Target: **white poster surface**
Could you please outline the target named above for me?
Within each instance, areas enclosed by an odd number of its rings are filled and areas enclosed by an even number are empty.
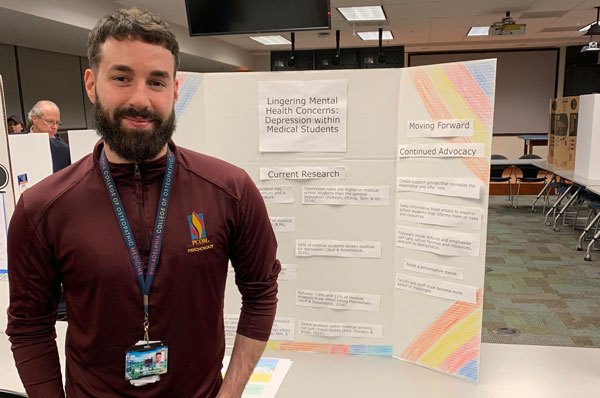
[[[409,270],[415,272],[449,278],[460,280],[464,280],[464,268],[458,267],[446,266],[444,265],[421,261],[405,258],[404,265],[404,269]]]
[[[225,338],[228,340],[232,340],[235,338],[237,330],[237,326],[239,321],[239,315],[231,314],[224,314],[223,316],[224,320]]]
[[[381,338],[382,336],[383,326],[378,324],[358,323],[329,322],[313,321],[304,321],[299,321],[298,334],[315,336],[332,337],[347,337],[370,338]]]
[[[294,191],[293,186],[282,186],[265,185],[261,186],[257,186],[262,197],[265,203],[281,203],[283,204],[294,203]]]
[[[276,317],[274,321],[269,339],[272,340],[281,340],[290,341],[294,340],[294,325],[295,321],[294,318],[280,317]],[[239,320],[239,314],[224,314],[225,339],[230,340],[234,340],[237,332],[237,327]]]
[[[274,232],[291,232],[295,231],[295,217],[270,217],[271,224]]]
[[[473,137],[475,120],[471,119],[448,119],[446,120],[409,120],[407,123],[407,137]]]
[[[296,280],[297,278],[297,265],[295,264],[281,264],[281,270],[278,276],[278,281],[283,281]]]
[[[400,220],[417,222],[417,223],[438,225],[479,229],[481,228],[482,218],[482,213],[481,209],[470,207],[444,205],[439,203],[408,200],[398,200],[398,216]]]
[[[326,291],[320,291],[304,290],[298,289],[296,292],[296,305],[300,306],[346,310],[379,311],[380,305],[380,295],[353,293]]]
[[[294,341],[294,326],[295,322],[294,318],[280,317],[276,317],[273,324],[270,337],[269,339],[271,340]]]
[[[479,256],[480,234],[473,234],[442,230],[397,226],[397,247],[401,247],[411,249],[429,252],[447,256]]]
[[[308,166],[304,167],[260,167],[260,179],[263,180],[342,180],[346,179],[346,167],[342,166],[320,167],[321,166],[313,167]]]
[[[334,80],[260,81],[258,91],[259,115],[259,144],[260,152],[346,152],[347,97],[347,79]]]
[[[92,153],[95,145],[100,138],[96,131],[97,130],[69,130],[68,135],[71,163],[74,163],[88,154]]]
[[[296,239],[296,257],[324,256],[345,257],[377,258],[381,258],[381,242],[367,241],[348,241],[326,240],[318,240]]]
[[[350,205],[383,206],[389,204],[389,186],[303,186],[302,195],[302,204]]]
[[[475,158],[481,158],[485,156],[485,145],[482,143],[449,143],[445,144],[416,144],[398,145],[398,158]]]
[[[53,173],[53,167],[48,133],[31,133],[30,134],[8,135],[11,159],[13,188],[15,193],[15,199],[18,200],[22,192]]]
[[[397,188],[398,192],[420,192],[444,196],[460,197],[476,199],[480,199],[481,183],[477,178],[443,178],[435,177],[431,178],[419,177],[399,177]]]
[[[413,292],[442,298],[450,300],[461,301],[475,304],[477,287],[429,278],[422,278],[400,274],[396,274],[396,288]]]

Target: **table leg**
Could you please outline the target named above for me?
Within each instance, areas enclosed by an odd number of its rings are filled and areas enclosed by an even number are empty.
[[[551,213],[555,211],[555,209],[559,206],[561,202],[568,194],[573,188],[575,184],[571,184],[556,201],[546,214],[545,219],[545,225],[549,226],[550,225],[550,221],[548,221],[548,219]]]
[[[579,238],[576,250],[582,250],[583,243],[586,235],[592,228],[600,218],[600,210],[596,215],[588,225],[587,225],[582,233]]]
[[[560,217],[564,214],[567,209],[573,202],[577,197],[579,193],[582,189],[583,188],[582,186],[578,186],[578,188],[576,192],[569,199],[565,205],[561,208],[559,212],[554,219],[553,228],[554,231],[558,232],[561,229],[557,226],[557,222]]]
[[[535,212],[535,207],[536,203],[544,194],[547,189],[549,189],[550,184],[557,179],[555,173],[552,178],[548,181],[544,187],[537,196],[532,205],[531,212]]]
[[[600,240],[600,231],[598,231],[594,236],[589,244],[588,243],[586,255],[584,256],[584,260],[587,261],[591,261],[591,252],[595,243],[599,238]]]

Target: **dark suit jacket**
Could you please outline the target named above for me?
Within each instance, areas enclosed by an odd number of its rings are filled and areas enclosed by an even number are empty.
[[[53,165],[53,173],[54,173],[70,165],[71,163],[69,146],[62,139],[58,138],[49,138],[50,146]]]

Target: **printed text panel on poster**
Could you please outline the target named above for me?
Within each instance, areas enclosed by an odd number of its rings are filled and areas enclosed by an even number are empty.
[[[475,121],[472,119],[448,119],[446,120],[409,120],[407,123],[407,137],[471,137],[474,133],[474,127]]]
[[[259,81],[258,95],[259,111],[259,142],[260,152],[346,152],[347,97],[347,80],[337,80],[275,81]]]
[[[319,166],[315,167],[307,166],[305,167],[260,167],[260,179],[263,180],[342,180],[346,179],[346,166],[330,166],[332,167]]]
[[[265,203],[273,204],[277,203],[284,204],[294,203],[294,191],[293,186],[281,186],[263,185],[258,187],[259,191]]]
[[[300,306],[346,310],[375,311],[379,311],[381,295],[329,291],[318,291],[298,289],[296,292],[296,305]]]
[[[298,239],[296,242],[296,256],[300,257],[321,256],[346,257],[381,258],[381,242],[369,241],[349,241],[327,240],[316,240]]]
[[[458,227],[477,229],[481,229],[482,219],[482,212],[479,208],[446,205],[438,203],[409,200],[398,200],[398,214],[399,220],[417,222],[417,223]]]
[[[476,234],[464,233],[452,231],[422,228],[416,228],[401,226],[397,226],[397,247],[399,247],[434,253],[447,256],[479,256],[480,235]]]
[[[381,338],[383,333],[383,326],[378,324],[358,323],[328,322],[300,320],[298,327],[298,334],[304,335],[330,337],[351,337],[374,338]]]
[[[443,178],[435,177],[431,178],[425,177],[399,177],[397,183],[397,192],[419,192],[445,196],[460,197],[476,199],[480,199],[481,184],[479,180],[475,178]]]
[[[454,279],[463,280],[464,278],[464,268],[444,265],[428,262],[420,261],[412,259],[405,258],[404,265],[404,269],[415,272],[442,277]]]
[[[303,186],[302,195],[302,204],[346,205],[383,206],[389,204],[389,186]]]
[[[475,304],[476,300],[476,294],[477,288],[473,286],[429,278],[422,278],[400,274],[396,274],[396,288],[416,293],[438,297],[449,300],[462,301]]]

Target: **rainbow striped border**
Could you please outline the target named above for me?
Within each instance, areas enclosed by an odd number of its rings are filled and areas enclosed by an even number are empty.
[[[388,345],[355,345],[333,344],[299,342],[277,341],[269,340],[265,350],[282,351],[292,351],[309,352],[329,354],[360,355],[388,357],[393,357],[393,347]]]

